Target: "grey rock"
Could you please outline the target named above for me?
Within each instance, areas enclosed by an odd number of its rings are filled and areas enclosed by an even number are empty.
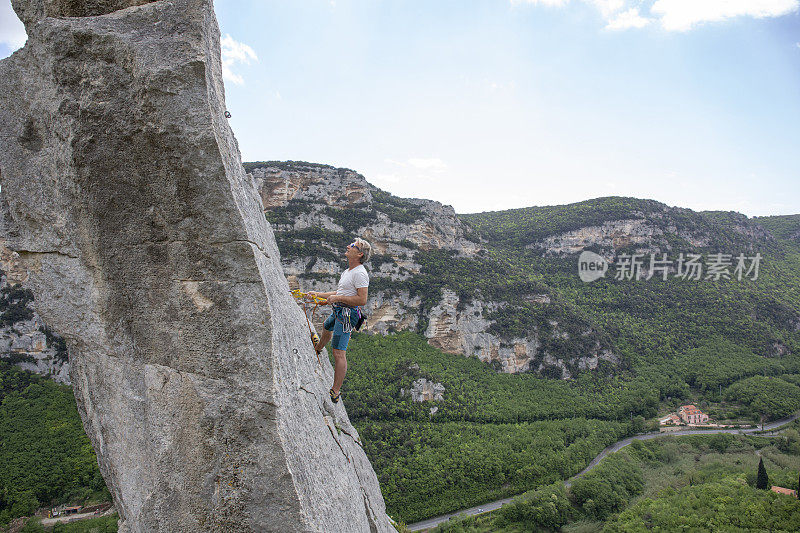
[[[7,244],[28,274],[37,312],[68,344],[71,377],[81,417],[118,510],[121,532],[270,531],[392,531],[377,480],[341,403],[335,406],[326,398],[333,372],[326,356],[318,366],[302,314],[290,296],[271,229],[265,219],[255,182],[243,172],[237,145],[226,120],[220,58],[219,33],[211,1],[105,2],[18,1],[13,2],[30,36],[25,47],[0,63],[1,207],[8,227]]]
[[[363,176],[349,169],[336,168],[326,165],[297,163],[291,164],[271,163],[260,163],[252,169],[251,173],[267,210],[285,206],[291,201],[304,202],[308,210],[294,215],[290,227],[280,227],[286,230],[297,230],[314,227],[340,232],[344,229],[325,214],[324,208],[339,209],[343,208],[368,210],[375,205],[376,195],[385,194],[366,180]],[[422,249],[442,248],[456,250],[462,255],[472,256],[482,248],[464,237],[468,229],[457,217],[453,208],[431,200],[423,199],[403,199],[405,203],[419,209],[424,216],[409,223],[393,222],[386,214],[378,212],[374,221],[368,223],[358,229],[358,234],[371,242],[374,253],[406,256],[408,260],[414,251],[397,245],[397,242],[407,240]]]
[[[28,289],[28,272],[21,263],[19,254],[7,247],[7,233],[5,221],[0,210],[0,289],[3,298],[9,301],[14,300],[15,306],[10,305],[2,312],[3,324],[0,328],[0,360],[12,363],[25,370],[47,376],[57,382],[69,385],[69,367],[62,339],[51,332],[47,334],[48,329],[33,307],[33,300]],[[22,315],[16,307],[23,304],[28,316]],[[14,296],[24,292],[24,297]]]
[[[369,240],[374,252],[373,260],[366,265],[372,280],[398,282],[411,279],[422,271],[413,258],[419,250],[441,249],[452,250],[462,257],[475,257],[484,251],[479,244],[468,239],[468,228],[455,214],[453,208],[430,200],[392,198],[352,170],[317,164],[298,162],[246,163],[259,191],[266,209],[281,215],[281,208],[288,207],[284,216],[276,216],[274,230],[291,244],[310,241],[317,255],[313,257],[302,254],[282,258],[284,271],[295,289],[324,291],[335,290],[341,271],[347,266],[339,259],[343,254],[327,238],[343,231],[342,223],[362,224],[352,232]],[[427,325],[422,332],[430,345],[449,353],[475,356],[502,372],[513,373],[542,370],[541,358],[545,355],[539,333],[533,325],[523,338],[502,337],[491,333],[492,322],[487,317],[507,306],[507,302],[488,301],[477,293],[469,302],[462,302],[454,291],[444,288],[438,302],[426,313]],[[372,283],[365,309],[367,317],[366,331],[381,334],[406,330],[423,330],[420,320],[421,295],[397,288],[378,288],[387,284]],[[596,368],[602,352],[598,349],[585,353],[576,353],[567,361],[562,361],[564,379],[572,377],[566,363],[579,368]],[[552,304],[549,294],[528,294],[523,297],[528,302],[543,306]],[[314,239],[314,232],[302,232],[310,228],[317,228],[335,233]],[[384,211],[387,204],[404,208],[392,214],[399,220],[392,220]],[[339,208],[347,208],[350,219],[342,215],[337,222],[330,216]],[[345,233],[338,240],[349,243],[352,235]],[[414,212],[414,217],[402,216],[409,210]],[[611,228],[618,233],[626,228]],[[567,332],[556,332],[563,338]],[[354,216],[361,210],[364,216]]]
[[[409,392],[414,402],[433,401],[442,401],[445,390],[444,384],[430,381],[425,378],[419,378],[413,382]],[[435,414],[434,410],[431,414]]]
[[[84,0],[80,1],[70,0],[12,0],[13,8],[25,25],[26,29],[47,17],[84,17],[108,14],[128,7],[145,4],[155,0]]]

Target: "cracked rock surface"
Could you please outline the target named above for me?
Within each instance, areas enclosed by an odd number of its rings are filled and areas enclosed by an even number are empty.
[[[119,512],[121,532],[270,531],[392,532],[376,477],[341,404],[333,405],[327,397],[333,371],[326,357],[318,365],[302,314],[291,298],[272,233],[264,217],[255,184],[242,170],[238,147],[225,118],[218,28],[210,0],[129,1],[13,0],[29,36],[26,46],[0,63],[0,178],[7,244],[27,270],[38,313],[68,344],[71,378],[83,423]]]

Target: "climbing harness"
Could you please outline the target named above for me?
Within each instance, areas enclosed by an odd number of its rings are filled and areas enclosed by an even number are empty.
[[[365,319],[365,317],[360,306],[353,307],[338,303],[334,303],[333,306],[336,321],[342,324],[342,333],[352,333],[353,330],[359,330]],[[353,310],[358,314],[354,324],[352,316]]]
[[[347,334],[353,332],[353,326],[351,318],[352,307],[346,306],[339,304],[334,304],[333,307],[335,315],[335,320],[342,325],[342,333]]]
[[[306,318],[309,331],[313,339],[315,334],[310,323],[313,321],[314,314],[320,305],[327,305],[328,303],[326,299],[314,295],[314,296],[302,292],[299,290],[290,291],[293,297],[298,300],[298,304],[302,307]],[[322,364],[319,357],[319,352],[316,352],[318,363]],[[313,307],[309,306],[313,302]]]

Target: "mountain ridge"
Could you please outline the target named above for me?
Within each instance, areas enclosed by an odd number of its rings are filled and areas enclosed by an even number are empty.
[[[356,232],[373,243],[371,296],[368,305],[368,330],[379,334],[412,329],[424,335],[430,344],[447,352],[476,357],[508,373],[534,371],[552,377],[571,378],[583,371],[625,372],[630,358],[611,345],[615,327],[600,327],[590,319],[591,313],[551,286],[556,273],[564,282],[578,250],[594,250],[610,260],[623,253],[671,253],[676,250],[705,253],[736,245],[751,254],[767,248],[779,256],[790,255],[800,241],[800,215],[749,217],[735,211],[694,211],[652,200],[623,196],[607,196],[554,206],[538,206],[460,215],[451,206],[422,198],[399,198],[375,186],[357,171],[325,164],[293,161],[243,162],[244,169],[253,176],[280,249],[284,271],[292,288],[331,290],[341,271],[341,250]],[[42,328],[36,322],[19,336],[7,327],[1,332],[9,347],[15,346],[15,357],[35,357],[38,370],[66,377],[51,349],[30,354],[18,339],[35,337]],[[0,268],[15,274],[13,254],[0,254]],[[786,343],[777,340],[776,352],[787,352]],[[584,292],[591,289],[587,284],[569,289]],[[796,307],[787,313],[800,315]]]
[[[587,248],[611,260],[623,254],[699,253],[766,253],[781,258],[792,251],[793,242],[777,238],[756,220],[734,211],[697,212],[651,200],[616,195],[566,204],[458,215],[453,208],[432,200],[398,198],[383,191],[354,170],[293,161],[246,163],[261,191],[267,217],[274,227],[287,276],[295,288],[330,290],[339,276],[341,250],[355,233],[371,241],[374,251],[368,325],[371,331],[382,334],[407,329],[423,333],[431,345],[448,352],[477,357],[507,372],[532,371],[555,377],[570,378],[583,371],[624,372],[633,354],[622,354],[612,347],[613,325],[602,328],[589,319],[593,311],[578,303],[574,295],[594,290],[587,286],[574,285],[577,252]],[[789,313],[800,314],[800,306]]]

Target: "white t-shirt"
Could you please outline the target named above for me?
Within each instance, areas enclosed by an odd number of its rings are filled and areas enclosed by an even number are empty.
[[[361,288],[368,287],[369,283],[369,277],[364,265],[359,265],[351,269],[348,269],[343,272],[339,281],[336,293],[337,295],[346,296],[357,296],[357,288]]]

